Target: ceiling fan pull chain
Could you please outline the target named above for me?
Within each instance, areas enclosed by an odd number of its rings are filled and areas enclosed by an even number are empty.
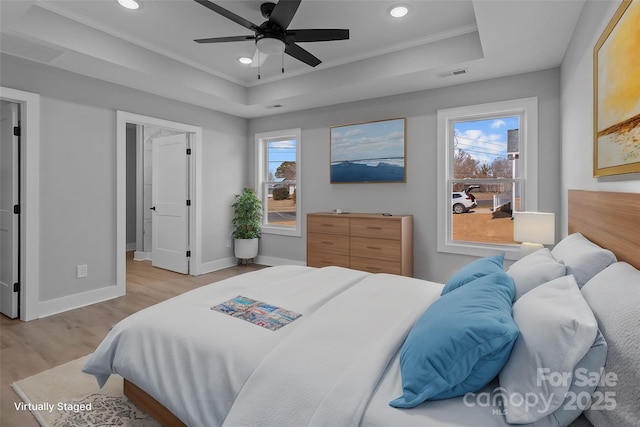
[[[194,0],[198,3],[218,14],[254,32],[254,35],[217,37],[193,40],[198,43],[209,43],[232,42],[250,40],[255,40],[257,50],[263,49],[266,54],[275,54],[283,51],[282,66],[282,73],[284,73],[284,53],[312,67],[319,65],[322,61],[300,46],[295,42],[315,42],[341,40],[349,40],[349,29],[287,29],[297,11],[302,0],[284,0],[277,3],[263,3],[260,8],[262,16],[268,20],[258,25],[208,0]],[[258,79],[260,79],[260,71],[258,71]]]
[[[258,49],[258,80],[260,80],[261,76],[260,76],[261,60],[261,53]]]

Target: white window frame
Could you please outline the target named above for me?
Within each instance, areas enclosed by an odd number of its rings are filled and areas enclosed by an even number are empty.
[[[301,127],[291,129],[259,133],[255,134],[256,166],[256,178],[255,187],[258,197],[262,200],[264,209],[263,216],[262,233],[267,234],[272,234],[301,237],[301,229],[302,215],[301,206],[302,206],[301,197],[302,193],[301,188],[301,162],[302,156],[301,151]],[[271,141],[285,139],[296,139],[296,227],[280,226],[266,223],[268,212],[268,205],[266,202],[266,194],[264,190],[266,179],[265,175],[268,170],[266,163],[267,157],[267,143]]]
[[[481,120],[489,116],[500,115],[504,116],[521,115],[520,132],[520,149],[524,160],[522,173],[523,183],[522,189],[524,197],[521,206],[522,210],[536,211],[538,207],[538,101],[537,97],[518,99],[438,110],[437,115],[437,225],[437,249],[441,252],[476,256],[480,257],[505,252],[505,259],[516,260],[520,255],[518,244],[500,244],[465,242],[452,240],[452,223],[450,182],[453,181],[454,136],[452,131],[454,122],[465,120]]]

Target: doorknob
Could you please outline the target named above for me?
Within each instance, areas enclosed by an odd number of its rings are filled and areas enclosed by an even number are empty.
[[[152,207],[149,209],[155,211],[156,209],[155,205],[154,207]]]

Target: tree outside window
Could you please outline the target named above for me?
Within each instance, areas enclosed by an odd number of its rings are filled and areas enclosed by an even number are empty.
[[[300,129],[293,129],[288,131],[272,132],[256,135],[258,162],[258,172],[260,193],[265,211],[263,218],[263,232],[267,233],[291,235],[300,235],[300,226],[299,222],[300,206],[298,202],[299,190],[299,180],[298,171],[300,163]]]
[[[513,224],[511,220],[513,211],[536,210],[538,189],[537,128],[538,112],[537,98],[533,97],[438,110],[438,184],[437,188],[438,206],[437,220],[438,224],[438,250],[444,252],[482,256],[500,251],[505,253],[508,259],[518,259],[518,245],[513,240]]]

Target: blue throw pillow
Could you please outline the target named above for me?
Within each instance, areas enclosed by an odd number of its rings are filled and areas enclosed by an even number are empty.
[[[476,260],[468,264],[459,270],[448,280],[443,289],[441,295],[443,295],[454,290],[455,289],[479,278],[494,273],[504,272],[503,261],[504,263],[504,254],[491,256]]]
[[[507,361],[519,331],[512,317],[512,303],[515,293],[515,283],[505,272],[488,275],[475,280],[439,298],[425,311],[408,335],[401,349],[400,361],[403,395],[389,403],[396,408],[412,408],[427,400],[436,400],[459,396],[479,390],[495,378]]]

